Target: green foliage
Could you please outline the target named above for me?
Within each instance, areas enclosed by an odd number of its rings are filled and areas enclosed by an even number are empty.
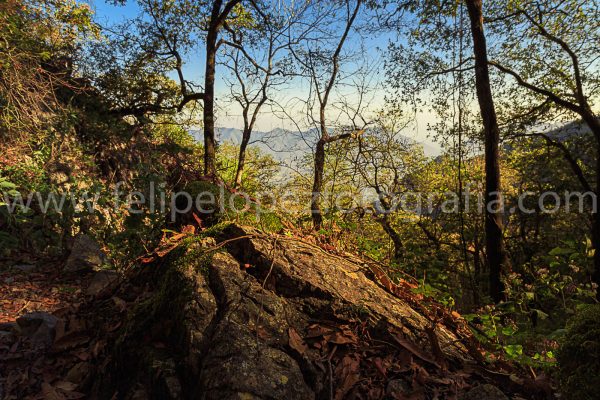
[[[271,156],[262,152],[257,146],[249,146],[246,151],[246,159],[242,179],[242,190],[252,196],[254,196],[265,193],[269,194],[274,192],[276,188],[274,181],[277,175],[280,171],[279,163]],[[221,178],[227,183],[232,185],[234,181],[237,167],[239,147],[231,142],[225,142],[219,146],[217,157],[217,169]]]
[[[261,227],[264,231],[280,231],[283,227],[280,217],[274,212],[268,209],[262,207],[252,199],[236,192],[231,192],[228,188],[223,185],[216,185],[210,182],[204,181],[193,181],[184,187],[183,192],[187,193],[191,196],[193,203],[192,210],[203,220],[203,224],[209,227],[219,223],[234,222]],[[202,211],[198,210],[198,199],[200,199]],[[177,205],[179,209],[183,209],[187,208],[182,204]]]
[[[521,192],[533,192],[524,205],[533,211],[506,213],[504,234],[513,269],[505,276],[507,301],[492,307],[484,295],[488,281],[483,214],[476,207],[485,179],[484,159],[478,146],[481,133],[479,116],[473,113],[476,104],[470,56],[456,53],[470,47],[470,37],[458,33],[459,23],[466,20],[461,2],[412,2],[405,10],[415,18],[407,24],[406,43],[392,45],[388,73],[393,106],[369,116],[359,109],[348,112],[354,96],[336,86],[328,104],[357,124],[360,119],[370,129],[327,143],[322,200],[325,220],[317,240],[347,251],[357,252],[385,264],[392,280],[411,275],[421,282],[415,292],[466,313],[477,337],[519,364],[544,368],[553,366],[557,343],[565,334],[565,321],[572,317],[559,358],[565,394],[588,393],[597,382],[584,375],[598,376],[597,355],[597,307],[583,308],[595,298],[591,242],[587,239],[590,204],[584,204],[584,213],[542,211],[535,197],[547,191],[573,190],[582,186],[562,152],[571,152],[585,179],[593,183],[597,144],[592,134],[571,135],[551,147],[545,138],[520,137],[544,121],[572,120],[575,115],[545,103],[531,115],[531,106],[545,100],[491,70],[493,87],[504,138],[501,163],[502,186],[508,208],[517,205]],[[284,229],[283,218],[307,229],[311,219],[306,212],[311,190],[314,158],[307,152],[296,167],[296,173],[286,181],[278,161],[253,145],[248,148],[240,193],[198,179],[203,175],[202,146],[191,137],[187,128],[200,126],[201,85],[182,77],[189,56],[204,38],[210,22],[211,2],[139,0],[140,16],[125,23],[126,33],[98,39],[99,28],[93,23],[90,7],[72,0],[0,0],[0,193],[0,258],[64,256],[67,241],[83,230],[100,240],[117,267],[125,267],[155,248],[169,228],[168,210],[151,210],[147,204],[131,208],[125,203],[114,209],[113,190],[117,181],[123,181],[122,191],[138,190],[148,200],[151,184],[167,193],[183,189],[195,200],[200,193],[212,195],[212,212],[201,214],[204,229],[199,236],[187,239],[177,267],[190,264],[204,272],[208,256],[198,247],[199,241],[233,222],[278,232]],[[522,73],[524,79],[570,101],[587,100],[592,111],[598,100],[597,29],[592,29],[598,10],[581,0],[559,2],[490,1],[485,12],[490,56]],[[274,33],[261,24],[272,17],[281,28],[285,17],[239,4],[225,18],[218,39],[242,43],[246,51],[264,56],[261,39]],[[427,108],[439,118],[428,126],[430,134],[446,146],[446,152],[435,159],[426,157],[421,146],[404,136],[413,116],[400,111],[406,99],[423,113]],[[217,147],[217,173],[229,187],[234,185],[240,147],[229,141]],[[573,96],[572,58],[556,40],[549,40],[543,29],[573,46],[579,56],[585,95]],[[137,312],[148,329],[153,317],[174,311],[160,297],[141,305]],[[87,201],[69,202],[59,210],[42,211],[50,193],[81,199],[87,192],[99,195],[91,209]],[[471,204],[461,204],[461,212],[442,213],[450,192],[469,187]],[[429,196],[418,211],[394,203],[394,196],[415,192]],[[176,297],[181,281],[177,271],[158,284],[158,296]],[[241,64],[249,88],[262,73],[260,56],[256,65],[247,60]],[[328,48],[310,58],[318,75],[328,75]],[[280,77],[296,68],[285,55],[270,61]],[[271,209],[267,197],[289,190],[295,200]],[[42,196],[9,212],[9,200],[36,192]],[[357,84],[369,68],[361,68],[360,74],[342,73]],[[451,76],[439,72],[455,68],[460,57],[465,66]],[[181,97],[187,93],[196,96],[180,110]],[[341,121],[331,131],[332,137],[347,130]],[[540,16],[539,26],[524,16],[527,11]],[[344,13],[343,3],[333,1],[332,7]],[[195,223],[192,215],[184,215],[181,223]],[[375,193],[388,216],[376,208]],[[267,104],[275,107],[280,100],[269,97]],[[293,15],[301,19],[312,13]],[[235,46],[237,56],[246,56]]]
[[[0,4],[0,35],[3,39],[0,43],[0,136],[7,140],[19,135],[25,130],[30,132],[35,128],[41,128],[60,108],[56,88],[71,79],[72,72],[65,61],[73,61],[79,54],[79,40],[98,34],[98,28],[92,21],[92,14],[89,6],[72,0],[47,1],[43,0],[3,0]],[[42,119],[44,113],[48,116]]]
[[[506,280],[508,301],[506,305],[515,313],[529,316],[537,327],[549,333],[555,331],[564,325],[567,318],[575,313],[582,304],[594,302],[595,291],[589,279],[591,266],[591,253],[589,241],[581,243],[570,240],[565,240],[561,247],[556,247],[549,251],[548,255],[539,258],[536,266],[526,265],[521,273],[514,272],[508,275]]]
[[[563,344],[557,356],[560,372],[562,395],[566,400],[585,400],[597,397],[600,380],[600,305],[596,304],[582,308],[569,322]]]
[[[17,189],[17,185],[6,178],[0,176],[0,193],[5,194],[9,196],[15,196],[19,194],[19,192],[15,189]],[[0,202],[0,206],[2,206],[6,205],[6,203]]]
[[[506,311],[506,305],[499,306],[487,306],[479,310],[474,314],[464,314],[463,317],[470,323],[474,334],[481,342],[493,347],[507,359],[517,362],[525,366],[548,369],[555,366],[556,362],[554,352],[556,346],[555,342],[549,340],[543,335],[536,335],[531,333],[526,325],[517,321],[515,311]]]

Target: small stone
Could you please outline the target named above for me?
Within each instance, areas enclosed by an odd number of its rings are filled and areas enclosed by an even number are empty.
[[[483,384],[473,388],[461,396],[459,400],[509,400],[507,396],[499,389],[497,387],[490,384]]]
[[[13,277],[9,277],[4,279],[4,283],[8,284],[12,284],[15,280]]]
[[[201,247],[206,248],[208,248],[216,246],[216,241],[214,238],[210,237],[206,237],[206,238],[201,239]]]
[[[7,341],[12,342],[12,341],[14,337],[14,333],[10,331],[6,331],[0,330],[0,342],[3,341]]]
[[[12,267],[12,268],[25,273],[29,273],[34,272],[37,268],[37,266],[33,265],[25,264],[21,264],[23,265],[16,265]]]
[[[119,280],[119,275],[116,271],[106,270],[97,272],[92,279],[89,286],[86,291],[86,295],[96,297],[101,297],[108,294],[112,289],[114,289]]]
[[[406,396],[404,395],[412,391],[411,385],[405,381],[400,379],[389,380],[386,390],[387,395],[393,398],[402,398]]]
[[[80,234],[75,237],[75,239],[72,250],[64,268],[65,272],[73,272],[90,271],[100,267],[107,262],[106,255],[101,250],[97,242],[89,236],[85,234]]]
[[[17,329],[17,324],[14,322],[6,322],[4,323],[0,323],[0,331],[11,332],[15,332],[18,328]]]
[[[43,312],[32,312],[17,318],[18,331],[23,336],[29,337],[34,343],[46,346],[50,345],[54,340],[58,318],[50,314]]]

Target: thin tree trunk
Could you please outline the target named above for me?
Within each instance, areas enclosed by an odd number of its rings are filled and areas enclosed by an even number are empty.
[[[320,138],[316,145],[314,163],[314,170],[313,191],[311,199],[311,210],[313,226],[315,230],[321,229],[323,223],[323,219],[321,207],[321,198],[322,192],[325,161],[325,145],[342,137],[338,134],[337,138],[331,139],[327,130],[326,117],[326,108],[328,104],[328,100],[338,75],[339,69],[339,58],[343,47],[348,35],[361,7],[362,0],[357,0],[354,10],[347,22],[343,33],[339,41],[331,59],[332,71],[325,89],[322,94],[318,94],[319,102],[319,120]],[[315,75],[312,79],[316,79]]]
[[[315,151],[314,164],[314,175],[312,192],[311,203],[311,210],[313,226],[314,230],[320,230],[322,226],[323,220],[322,212],[320,202],[322,191],[325,160],[325,150],[326,140],[322,137],[317,143]]]
[[[591,240],[594,251],[593,261],[594,267],[592,275],[592,281],[599,285],[596,294],[596,298],[600,301],[600,210],[598,210],[598,201],[597,196],[600,191],[600,120],[591,110],[585,98],[581,95],[580,102],[581,109],[580,114],[583,120],[587,124],[595,138],[597,147],[596,152],[595,179],[595,208],[592,212],[591,221]]]
[[[214,105],[216,60],[218,28],[218,20],[221,7],[221,1],[214,1],[211,19],[211,21],[206,38],[206,54],[204,96],[203,118],[204,128],[204,174],[208,176],[216,176],[216,147],[215,128]]]
[[[384,214],[381,218],[378,218],[378,222],[379,222],[383,229],[391,239],[394,246],[394,260],[399,261],[403,258],[404,248],[403,243],[401,237],[391,224],[388,214]]]
[[[245,128],[242,134],[242,139],[240,144],[238,157],[238,161],[234,183],[234,188],[239,189],[237,188],[241,188],[243,171],[245,166],[246,152],[247,147],[251,137],[251,131]]]
[[[594,266],[594,270],[592,276],[592,281],[599,285],[599,286],[596,290],[596,296],[597,300],[600,300],[600,214],[598,209],[597,198],[596,200],[596,210],[593,210],[592,219],[592,231],[591,236],[592,246],[594,250],[593,262]],[[596,157],[597,157],[596,164],[596,195],[600,186],[600,149],[598,149]]]
[[[502,234],[503,226],[502,215],[495,206],[491,211],[489,205],[493,202],[496,206],[501,198],[499,156],[498,146],[499,142],[499,130],[490,83],[486,43],[483,25],[482,0],[466,0],[467,7],[471,23],[471,31],[473,39],[477,96],[481,112],[485,134],[485,165],[486,179],[485,198],[486,202],[485,219],[486,255],[489,268],[489,288],[492,299],[497,303],[504,298],[504,287],[501,277],[509,265],[504,246]]]

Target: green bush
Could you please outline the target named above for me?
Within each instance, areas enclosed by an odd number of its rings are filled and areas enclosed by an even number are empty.
[[[598,398],[598,392],[600,385],[600,304],[586,306],[574,317],[568,323],[564,342],[558,354],[558,358],[561,385],[564,398],[570,400],[584,400]]]
[[[187,184],[183,190],[191,196],[193,203],[192,210],[194,210],[207,226],[211,226],[220,222],[229,221],[245,225],[257,226],[266,231],[278,231],[284,228],[278,215],[267,208],[263,209],[252,199],[245,200],[243,192],[236,194],[232,193],[224,186],[205,181],[194,181]],[[179,210],[186,209],[187,201],[184,197],[177,197],[177,206]],[[202,195],[201,200],[205,213],[199,213],[196,207],[196,200],[201,193]],[[213,201],[209,203],[211,193]]]

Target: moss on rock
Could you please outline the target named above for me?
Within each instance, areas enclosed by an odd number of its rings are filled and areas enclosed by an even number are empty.
[[[565,340],[557,356],[560,370],[560,378],[563,397],[569,400],[584,400],[597,398],[600,385],[600,304],[587,306],[568,322]]]

